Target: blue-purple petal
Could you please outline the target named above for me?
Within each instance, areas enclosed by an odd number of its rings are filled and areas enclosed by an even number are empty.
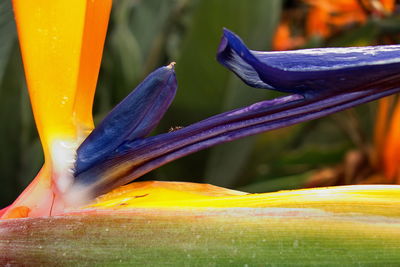
[[[131,93],[110,112],[85,140],[77,150],[77,158],[75,166],[75,176],[104,160],[116,149],[125,142],[145,137],[159,122],[170,105],[175,95],[177,86],[173,65],[169,65],[158,69],[152,73]]]
[[[284,52],[260,52],[248,50],[241,40],[233,33],[225,30],[217,56],[218,60],[233,71],[248,84],[255,87],[266,88],[295,93],[291,95],[257,103],[220,114],[175,131],[145,138],[121,138],[118,146],[108,150],[104,159],[77,173],[71,191],[84,189],[89,198],[105,193],[116,187],[127,183],[162,165],[184,156],[209,147],[259,133],[284,127],[325,116],[373,100],[392,94],[400,92],[400,46],[387,46],[364,48],[319,49]]]
[[[300,95],[293,95],[254,104],[250,106],[221,114],[172,132],[137,140],[125,145],[125,150],[117,151],[103,163],[80,174],[76,181],[79,188],[84,185],[93,197],[105,193],[111,189],[129,182],[160,166],[184,156],[215,145],[231,141],[248,136],[284,127],[325,116],[384,96],[399,92],[400,87],[380,89],[374,88],[366,90],[344,93],[325,99],[307,99]]]
[[[342,48],[328,48],[306,49],[291,51],[264,52],[249,50],[240,38],[225,28],[217,54],[218,61],[232,71],[251,87],[265,88],[301,94],[334,94],[341,91],[358,90],[373,83],[377,84],[395,76],[399,76],[400,70],[400,45]]]

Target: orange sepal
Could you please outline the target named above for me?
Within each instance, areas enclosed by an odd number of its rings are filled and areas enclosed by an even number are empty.
[[[378,103],[378,109],[375,122],[376,121],[374,129],[374,153],[373,158],[375,166],[378,168],[383,164],[383,158],[386,139],[386,134],[388,130],[388,127],[390,115],[390,108],[393,103],[394,99],[393,95],[379,100]]]
[[[18,0],[13,0],[13,4],[29,93],[35,120],[45,154],[45,165],[31,184],[4,213],[1,217],[27,216],[31,217],[55,214],[63,210],[64,206],[60,185],[66,185],[72,177],[69,171],[74,158],[75,150],[85,137],[89,134],[93,127],[92,108],[93,101],[112,1],[113,0],[55,0],[51,1],[43,0],[28,1]]]

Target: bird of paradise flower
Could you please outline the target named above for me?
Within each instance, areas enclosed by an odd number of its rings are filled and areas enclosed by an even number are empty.
[[[267,226],[280,230],[281,218],[289,219],[285,224],[288,229],[285,236],[290,239],[297,231],[302,231],[301,237],[319,236],[326,239],[345,236],[360,229],[358,237],[352,236],[357,243],[364,238],[366,248],[375,240],[392,240],[400,236],[398,218],[393,215],[400,205],[399,186],[352,186],[302,190],[264,194],[250,194],[211,186],[186,183],[159,183],[155,182],[135,183],[120,187],[149,171],[180,157],[214,145],[323,116],[400,91],[398,72],[400,65],[399,46],[357,48],[300,50],[291,52],[261,52],[248,50],[240,38],[228,30],[224,30],[216,58],[250,86],[287,92],[291,95],[261,102],[214,116],[181,129],[156,136],[147,137],[148,133],[155,127],[172,101],[176,90],[174,64],[156,69],[93,130],[91,109],[110,8],[112,1],[46,1],[30,2],[15,0],[14,7],[28,85],[36,122],[45,153],[45,165],[32,183],[11,206],[2,211],[4,218],[38,217],[52,215],[63,215],[56,218],[92,220],[102,211],[107,215],[101,219],[106,225],[111,217],[116,218],[121,210],[130,214],[129,220],[136,220],[142,216],[157,223],[166,216],[171,220],[183,217],[187,220],[203,216],[214,218],[195,225],[206,236],[218,234],[217,228],[235,218],[234,234],[251,227],[252,245],[247,244],[246,259],[250,257],[248,249],[258,245],[252,241],[256,234],[265,237],[268,232],[259,230]],[[0,225],[4,240],[22,232],[11,231],[20,220],[4,220]],[[384,246],[385,258],[398,259],[398,246]],[[310,226],[322,223],[327,224],[316,233]],[[178,229],[185,225],[178,222],[167,229]],[[377,236],[376,232],[383,224],[386,228]],[[74,4],[74,15],[66,7]],[[190,229],[183,227],[189,237],[193,233]],[[255,257],[259,264],[266,258]],[[178,259],[179,250],[172,253]],[[299,240],[291,246],[299,247]],[[172,234],[164,240],[173,240]],[[325,231],[330,235],[320,235]],[[379,222],[370,224],[375,219]]]

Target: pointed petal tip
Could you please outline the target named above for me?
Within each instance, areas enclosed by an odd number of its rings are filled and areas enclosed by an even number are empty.
[[[176,63],[177,62],[172,61],[174,62],[172,62],[166,67],[172,70],[174,70]]]
[[[227,37],[228,38],[236,38],[240,39],[234,32],[230,30],[225,27],[223,27],[223,36]]]

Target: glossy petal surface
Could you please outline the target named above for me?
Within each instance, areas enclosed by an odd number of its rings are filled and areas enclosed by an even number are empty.
[[[249,50],[238,36],[230,31],[225,29],[218,51],[217,58],[219,62],[237,74],[247,84],[254,87],[267,88],[285,92],[291,92],[302,94],[308,93],[321,95],[362,89],[372,84],[385,83],[387,79],[400,81],[399,73],[400,69],[400,46],[396,45],[388,46],[359,47],[345,48],[331,48],[309,49],[279,52],[262,52]]]

